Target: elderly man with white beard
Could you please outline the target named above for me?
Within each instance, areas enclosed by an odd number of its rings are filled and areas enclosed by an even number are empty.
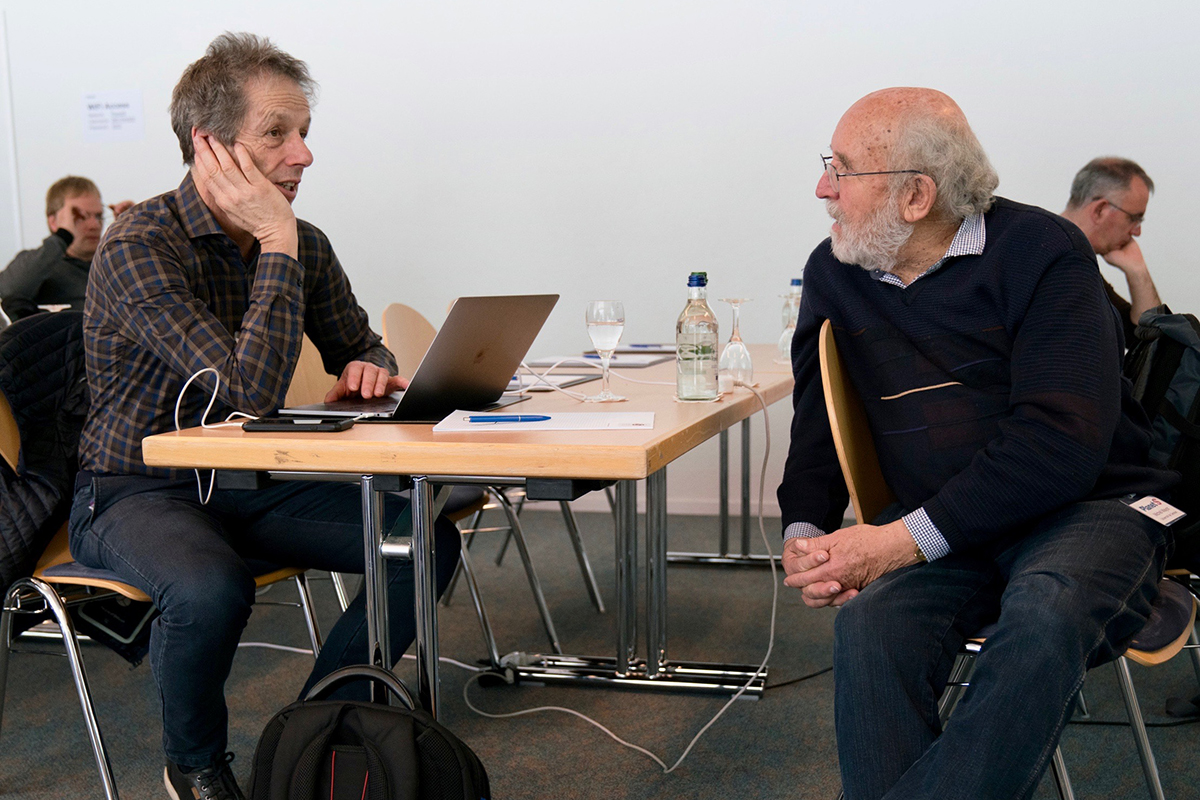
[[[783,514],[786,584],[800,590],[806,605],[841,607],[835,624],[834,663],[836,731],[845,798],[1021,798],[1031,796],[1048,764],[1088,668],[1116,657],[1148,617],[1168,547],[1168,528],[1138,512],[1129,502],[1168,491],[1174,475],[1147,467],[1149,431],[1120,374],[1121,339],[1087,240],[1076,226],[1044,210],[992,196],[999,180],[961,111],[950,97],[929,89],[895,88],[872,93],[851,106],[835,129],[817,189],[835,223],[808,260],[792,360],[796,381],[791,446],[778,496]],[[818,332],[828,318],[851,381],[862,398],[883,474],[899,501],[872,523],[838,530],[847,501],[823,401],[818,358]],[[953,723],[943,732],[936,706],[962,642],[995,622]]]

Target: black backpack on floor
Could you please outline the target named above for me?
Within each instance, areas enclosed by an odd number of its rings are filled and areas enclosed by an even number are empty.
[[[1182,479],[1169,500],[1188,515],[1171,527],[1177,546],[1170,566],[1187,568],[1195,572],[1200,570],[1200,321],[1191,314],[1172,314],[1164,304],[1142,314],[1125,360],[1125,373],[1134,384],[1134,396],[1144,408],[1152,424],[1151,464],[1181,472]]]
[[[248,797],[252,800],[365,800],[486,800],[491,795],[486,771],[473,750],[416,706],[406,688],[392,674],[370,665],[340,668],[318,683],[305,699],[283,709],[266,726],[256,748]],[[379,703],[321,700],[335,687],[357,680],[375,681],[399,698],[407,707],[390,706]]]

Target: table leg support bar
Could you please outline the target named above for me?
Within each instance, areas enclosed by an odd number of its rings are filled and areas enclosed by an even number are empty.
[[[646,662],[641,659],[631,661],[623,673],[618,671],[615,659],[608,657],[520,654],[513,654],[502,659],[509,667],[516,680],[547,684],[558,684],[710,694],[734,694],[749,682],[750,686],[742,696],[756,699],[762,696],[765,689],[767,673],[756,676],[757,665],[731,665],[701,662],[671,662],[660,665],[658,673],[651,678]]]

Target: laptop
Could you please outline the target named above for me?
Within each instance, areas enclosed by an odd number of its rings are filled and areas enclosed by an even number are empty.
[[[502,397],[509,383],[557,301],[558,294],[464,297],[455,301],[445,322],[438,332],[404,391],[369,400],[349,398],[329,403],[320,403],[279,409],[281,416],[328,419],[352,417],[367,422],[380,421],[434,424],[456,409],[488,411],[526,399],[522,397]]]

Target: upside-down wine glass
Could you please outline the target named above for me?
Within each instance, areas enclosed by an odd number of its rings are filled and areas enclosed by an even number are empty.
[[[795,333],[797,324],[799,304],[799,295],[789,294],[779,296],[785,300],[785,308],[787,312],[785,324],[777,345],[777,354],[773,362],[779,364],[791,364],[791,346]]]
[[[600,393],[585,398],[585,402],[618,402],[627,399],[611,392],[609,386],[609,367],[612,356],[622,336],[625,318],[623,306],[620,301],[593,301],[588,304],[586,315],[588,333],[600,359],[602,370],[602,389]]]
[[[733,312],[733,320],[731,336],[721,354],[718,367],[719,375],[732,383],[748,386],[753,383],[753,367],[749,350],[740,337],[740,308],[742,304],[751,300],[750,298],[721,298],[721,302],[730,304]]]

